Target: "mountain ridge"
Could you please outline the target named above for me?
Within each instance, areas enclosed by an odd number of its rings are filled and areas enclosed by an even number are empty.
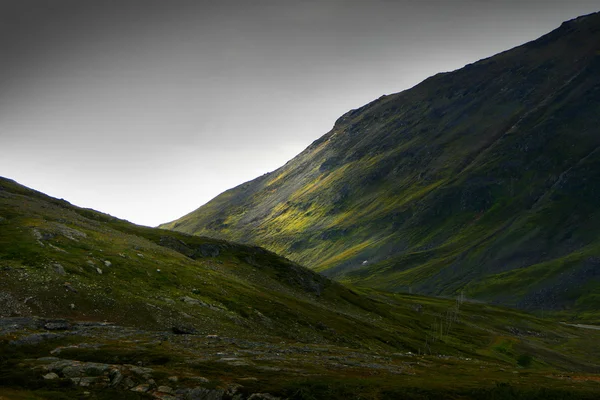
[[[574,290],[579,283],[597,284],[595,261],[600,245],[591,232],[598,217],[592,199],[597,182],[594,165],[598,162],[598,96],[600,61],[600,13],[574,18],[540,38],[457,70],[432,76],[412,88],[396,94],[383,96],[340,117],[328,132],[279,169],[227,191],[190,214],[160,227],[249,243],[258,244],[337,279],[395,291],[414,290],[421,293],[446,295],[465,290],[473,297],[528,309],[546,308],[589,312],[597,286]],[[573,282],[565,287],[557,278],[562,273],[572,274]]]

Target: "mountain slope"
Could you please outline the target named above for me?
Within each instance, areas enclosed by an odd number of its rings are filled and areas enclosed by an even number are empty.
[[[0,177],[0,397],[7,399],[152,399],[175,400],[193,399],[240,400],[255,399],[448,398],[473,399],[500,398],[547,398],[596,399],[600,351],[594,344],[600,339],[600,331],[581,329],[506,309],[456,300],[384,293],[373,290],[351,290],[283,258],[259,248],[139,226],[44,195]]]
[[[195,211],[161,227],[190,233],[260,245],[335,278],[395,291],[411,290],[431,294],[449,294],[464,290],[469,296],[525,308],[594,312],[600,303],[600,215],[597,202],[600,186],[600,16],[599,12],[563,23],[558,29],[532,42],[449,73],[439,74],[406,91],[384,97],[339,118],[333,129],[280,169],[227,191]]]

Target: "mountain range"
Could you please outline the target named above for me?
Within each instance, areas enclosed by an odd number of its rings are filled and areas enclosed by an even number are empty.
[[[600,304],[600,216],[598,205],[600,188],[600,12],[571,20],[536,40],[452,72],[438,74],[406,91],[384,96],[339,118],[328,132],[279,169],[227,191],[191,213],[161,227],[182,232],[260,245],[336,280],[390,291],[443,295],[464,293],[467,297],[530,310],[547,310],[591,316]]]

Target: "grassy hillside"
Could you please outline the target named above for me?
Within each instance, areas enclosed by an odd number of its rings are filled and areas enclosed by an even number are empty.
[[[407,91],[383,97],[338,119],[333,129],[280,169],[227,191],[199,209],[162,227],[184,232],[260,245],[339,280],[397,292],[408,291],[449,296],[463,291],[469,297],[532,310],[549,310],[598,321],[600,301],[600,215],[597,202],[600,192],[600,13],[565,22],[557,30],[529,43],[449,73],[438,74]]]
[[[266,392],[277,398],[306,399],[414,399],[437,398],[476,399],[556,398],[591,399],[598,393],[600,376],[600,354],[594,345],[600,338],[600,331],[579,328],[506,309],[452,299],[440,299],[347,288],[283,258],[259,248],[138,226],[89,209],[82,209],[0,178],[0,395],[3,399],[142,398],[167,399],[245,399]]]

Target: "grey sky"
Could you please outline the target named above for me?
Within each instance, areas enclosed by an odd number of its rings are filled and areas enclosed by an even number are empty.
[[[534,39],[559,26],[562,21],[600,10],[600,0],[492,1],[477,0],[415,1],[345,1],[339,0],[303,1],[51,0],[0,0],[0,174],[46,193],[138,223],[152,225],[172,220],[194,209],[229,188],[277,168],[331,128],[337,117],[384,94],[401,91],[436,73],[454,69]]]

